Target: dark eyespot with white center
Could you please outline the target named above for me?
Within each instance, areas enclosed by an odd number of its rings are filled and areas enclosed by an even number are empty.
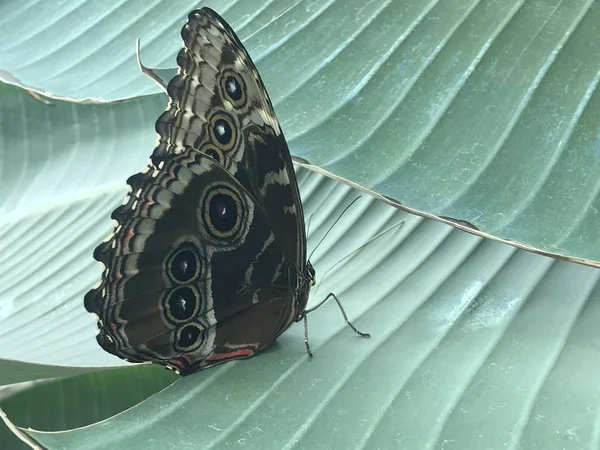
[[[240,230],[244,213],[243,204],[240,195],[230,187],[218,185],[210,189],[205,196],[202,207],[202,218],[207,231],[212,236],[219,239],[232,237]]]
[[[174,346],[176,351],[181,352],[190,352],[196,350],[201,344],[204,338],[204,331],[201,326],[195,323],[191,323],[178,329],[176,333],[175,345]]]
[[[214,124],[213,128],[214,134],[218,142],[223,145],[227,145],[231,140],[233,136],[233,132],[230,124],[226,120],[222,119],[218,119]]]
[[[224,152],[232,150],[235,146],[237,139],[237,131],[233,119],[228,115],[224,113],[216,113],[211,119],[209,124],[210,142],[212,144],[217,148]]]
[[[222,165],[225,165],[225,158],[222,152],[214,145],[210,143],[206,143],[201,149],[201,152],[205,154],[213,159]]]
[[[199,263],[196,253],[191,249],[185,249],[185,248],[178,251],[170,260],[169,268],[172,276],[175,280],[181,283],[189,282],[191,280],[197,275]]]
[[[221,76],[221,84],[220,82],[223,97],[230,101],[235,108],[238,108],[242,106],[246,103],[246,87],[242,77],[232,70],[226,69]]]
[[[235,101],[239,101],[242,97],[241,87],[238,82],[233,76],[228,76],[225,82],[226,86],[226,90],[229,95],[229,97]]]
[[[171,294],[168,299],[170,315],[174,319],[180,322],[189,320],[194,315],[197,310],[198,299],[194,291],[188,287],[180,287]]]
[[[231,230],[235,226],[237,219],[237,207],[234,199],[230,196],[226,194],[217,194],[212,197],[209,208],[209,214],[213,225],[219,232],[226,232]]]

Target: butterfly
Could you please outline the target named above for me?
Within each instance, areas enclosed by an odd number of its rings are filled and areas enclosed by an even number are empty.
[[[191,12],[181,33],[184,45],[177,57],[178,73],[167,85],[168,107],[156,122],[157,144],[146,169],[126,180],[130,191],[111,217],[116,221],[114,231],[94,250],[94,258],[104,266],[101,281],[85,295],[84,308],[98,316],[98,342],[103,349],[130,362],[155,362],[184,375],[230,360],[251,357],[268,347],[295,321],[306,320],[309,291],[315,283],[315,272],[307,257],[304,215],[296,178],[289,150],[265,87],[246,50],[229,25],[214,10],[203,8]]]

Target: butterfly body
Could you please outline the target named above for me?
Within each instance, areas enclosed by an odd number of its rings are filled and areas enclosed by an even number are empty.
[[[98,342],[106,351],[133,362],[151,361],[185,374],[233,359],[250,357],[272,344],[292,323],[304,317],[310,288],[314,283],[315,271],[307,261],[303,211],[290,153],[262,81],[242,44],[228,25],[212,10],[205,8],[191,12],[182,31],[184,46],[177,57],[179,72],[168,85],[169,105],[156,122],[158,143],[145,170],[129,178],[129,193],[112,215],[117,224],[113,232],[94,252],[94,257],[105,266],[100,283],[85,295],[85,308],[98,316]]]

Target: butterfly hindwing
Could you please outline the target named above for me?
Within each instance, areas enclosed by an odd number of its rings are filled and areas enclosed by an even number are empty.
[[[287,267],[281,249],[277,247],[264,213],[242,186],[211,158],[198,153],[193,164],[183,155],[174,156],[154,171],[150,170],[130,178],[131,193],[112,215],[118,223],[114,233],[95,250],[95,257],[106,266],[100,286],[87,293],[85,307],[98,315],[102,324],[97,341],[108,351],[134,361],[147,359],[165,363],[176,361],[184,368],[181,358],[192,363],[207,364],[215,352],[228,353],[231,347],[245,343],[252,352],[260,350],[266,342],[248,340],[250,333],[238,333],[239,339],[229,342],[219,335],[219,327],[260,302],[260,310],[275,309],[278,316],[284,308],[291,311],[290,301],[284,302],[289,284]],[[265,340],[279,327],[278,318],[267,312],[259,325],[252,322],[248,328],[256,328]]]

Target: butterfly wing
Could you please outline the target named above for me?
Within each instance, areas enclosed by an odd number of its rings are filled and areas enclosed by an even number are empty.
[[[308,292],[301,281],[306,269],[304,223],[298,189],[288,148],[261,80],[247,53],[229,26],[212,10],[205,8],[191,13],[182,31],[184,46],[178,56],[179,74],[168,84],[169,106],[157,121],[158,142],[147,169],[129,179],[130,193],[112,216],[117,222],[114,232],[94,251],[94,257],[105,266],[100,284],[85,295],[85,308],[99,316],[98,342],[106,350],[132,362],[152,361],[174,368],[184,374],[228,360],[251,356],[273,342],[303,310]]]
[[[221,163],[260,203],[270,220],[270,224],[288,260],[295,261],[303,274],[306,260],[304,219],[294,170],[289,150],[270,100],[259,74],[243,45],[228,24],[216,13],[207,7],[190,13],[181,34],[184,44],[177,57],[178,73],[170,82],[167,89],[170,99],[169,107],[158,120],[156,128],[161,140],[153,156],[159,158],[191,148],[209,155]]]
[[[112,216],[118,224],[113,233],[94,251],[94,257],[106,267],[100,285],[85,296],[85,307],[99,316],[100,331],[97,340],[105,350],[131,361],[153,361],[174,366],[183,372],[207,366],[234,357],[250,356],[270,343],[282,330],[282,319],[288,317],[293,296],[289,288],[288,269],[263,210],[238,182],[219,164],[209,157],[197,153],[193,161],[185,154],[173,156],[158,166],[129,178],[131,193]],[[244,315],[249,310],[257,321],[251,321],[242,329],[220,331],[230,323],[248,322]],[[261,270],[255,270],[258,262]]]

